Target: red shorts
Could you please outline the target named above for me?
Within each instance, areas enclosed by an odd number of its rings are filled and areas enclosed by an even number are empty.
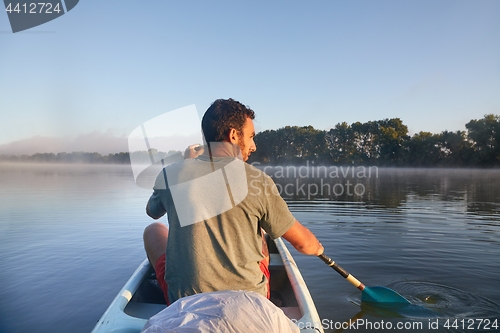
[[[263,260],[260,263],[260,268],[263,273],[266,277],[268,282],[267,283],[267,298],[270,299],[270,272],[268,267],[269,265],[269,261]]]
[[[165,273],[166,259],[166,254],[163,254],[158,260],[155,265],[156,278],[160,287],[163,292],[167,305],[171,305],[168,297],[168,286],[164,278]],[[270,299],[270,272],[268,268],[268,262],[264,260],[260,262],[260,268],[263,273],[266,277],[268,281],[267,286],[267,298]]]
[[[166,282],[164,277],[165,273],[166,259],[166,254],[163,254],[157,261],[155,265],[155,268],[156,278],[160,287],[163,292],[165,300],[167,305],[171,305],[168,297],[168,286]]]

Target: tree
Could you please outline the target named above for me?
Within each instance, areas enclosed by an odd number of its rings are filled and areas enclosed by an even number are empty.
[[[470,164],[470,159],[473,154],[473,151],[470,142],[466,138],[466,132],[462,131],[451,132],[447,131],[443,131],[439,136],[438,148],[440,148],[445,165],[450,166],[465,166]]]
[[[440,140],[439,135],[433,134],[429,132],[423,132],[421,131],[412,137],[408,144],[409,149],[409,153],[407,157],[407,164],[414,166],[434,166],[439,164],[443,160],[442,152],[439,145]]]
[[[255,136],[254,140],[257,148],[256,152],[252,153],[249,159],[254,162],[269,163],[275,164],[277,162],[277,158],[280,154],[280,143],[278,142],[277,133],[275,130],[265,130],[267,131],[260,132]]]
[[[356,151],[354,155],[353,162],[357,164],[370,164],[370,161],[375,161],[378,157],[378,150],[376,145],[375,140],[377,129],[375,122],[369,122],[365,123],[357,122],[352,124],[351,127],[353,132],[354,142],[354,146]]]
[[[352,164],[356,151],[356,147],[354,141],[354,133],[351,126],[346,123],[347,122],[343,122],[338,124],[327,132],[325,138],[328,151],[328,156],[331,161],[338,164]]]
[[[487,165],[496,165],[500,164],[500,116],[496,116],[492,114],[484,115],[484,118],[479,120],[472,120],[466,124],[466,128],[468,131],[468,139],[470,140],[474,153],[475,158],[480,164]]]
[[[379,164],[388,165],[398,165],[402,164],[405,151],[405,145],[409,139],[407,126],[403,124],[402,120],[398,118],[393,118],[391,119],[380,120],[375,123],[378,125],[378,132],[376,136],[376,144],[380,161]]]
[[[383,165],[398,165],[402,164],[405,151],[406,142],[408,141],[408,129],[399,118],[393,118],[363,123],[357,122],[351,125],[354,141],[355,152],[353,161],[356,163],[367,164],[367,163]]]
[[[258,133],[254,139],[257,147],[256,152],[251,155],[251,161],[257,161],[265,163],[275,163],[286,164],[297,163],[305,160],[318,161],[323,160],[327,152],[327,148],[325,138],[325,132],[315,129],[311,126],[297,127],[299,126],[286,126],[275,131],[269,130]]]

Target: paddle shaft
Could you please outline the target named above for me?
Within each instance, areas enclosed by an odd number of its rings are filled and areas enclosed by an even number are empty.
[[[341,267],[330,258],[327,256],[323,254],[317,256],[329,266],[333,268],[336,271],[348,281],[361,291],[365,289],[365,285],[358,280],[353,276]]]

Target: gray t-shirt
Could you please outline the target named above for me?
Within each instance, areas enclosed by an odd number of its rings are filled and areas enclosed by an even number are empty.
[[[273,181],[268,175],[254,167],[235,158],[216,158],[211,162],[207,157],[201,156],[167,166],[157,180],[153,194],[149,201],[150,212],[155,216],[161,216],[167,213],[169,224],[165,279],[169,288],[169,301],[173,302],[182,297],[198,293],[222,290],[248,290],[258,292],[265,296],[267,280],[258,266],[263,258],[261,228],[267,232],[272,239],[282,236],[294,224],[295,219],[279,194]]]

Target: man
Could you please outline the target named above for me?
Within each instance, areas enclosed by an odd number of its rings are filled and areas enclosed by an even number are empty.
[[[207,146],[203,154],[195,158],[167,166],[159,177],[153,194],[149,200],[146,209],[148,215],[156,220],[167,213],[170,229],[160,223],[155,223],[147,227],[144,233],[145,249],[149,260],[154,267],[168,304],[182,297],[198,293],[222,290],[252,290],[268,296],[267,278],[262,263],[265,257],[262,252],[262,229],[266,231],[272,239],[282,237],[288,241],[301,253],[316,256],[323,253],[323,247],[311,231],[298,222],[289,211],[287,205],[277,192],[274,182],[263,172],[244,162],[256,148],[254,140],[255,132],[253,121],[255,116],[253,111],[235,100],[215,100],[206,112],[202,120],[202,128]],[[194,157],[194,146],[190,146],[190,156]]]

